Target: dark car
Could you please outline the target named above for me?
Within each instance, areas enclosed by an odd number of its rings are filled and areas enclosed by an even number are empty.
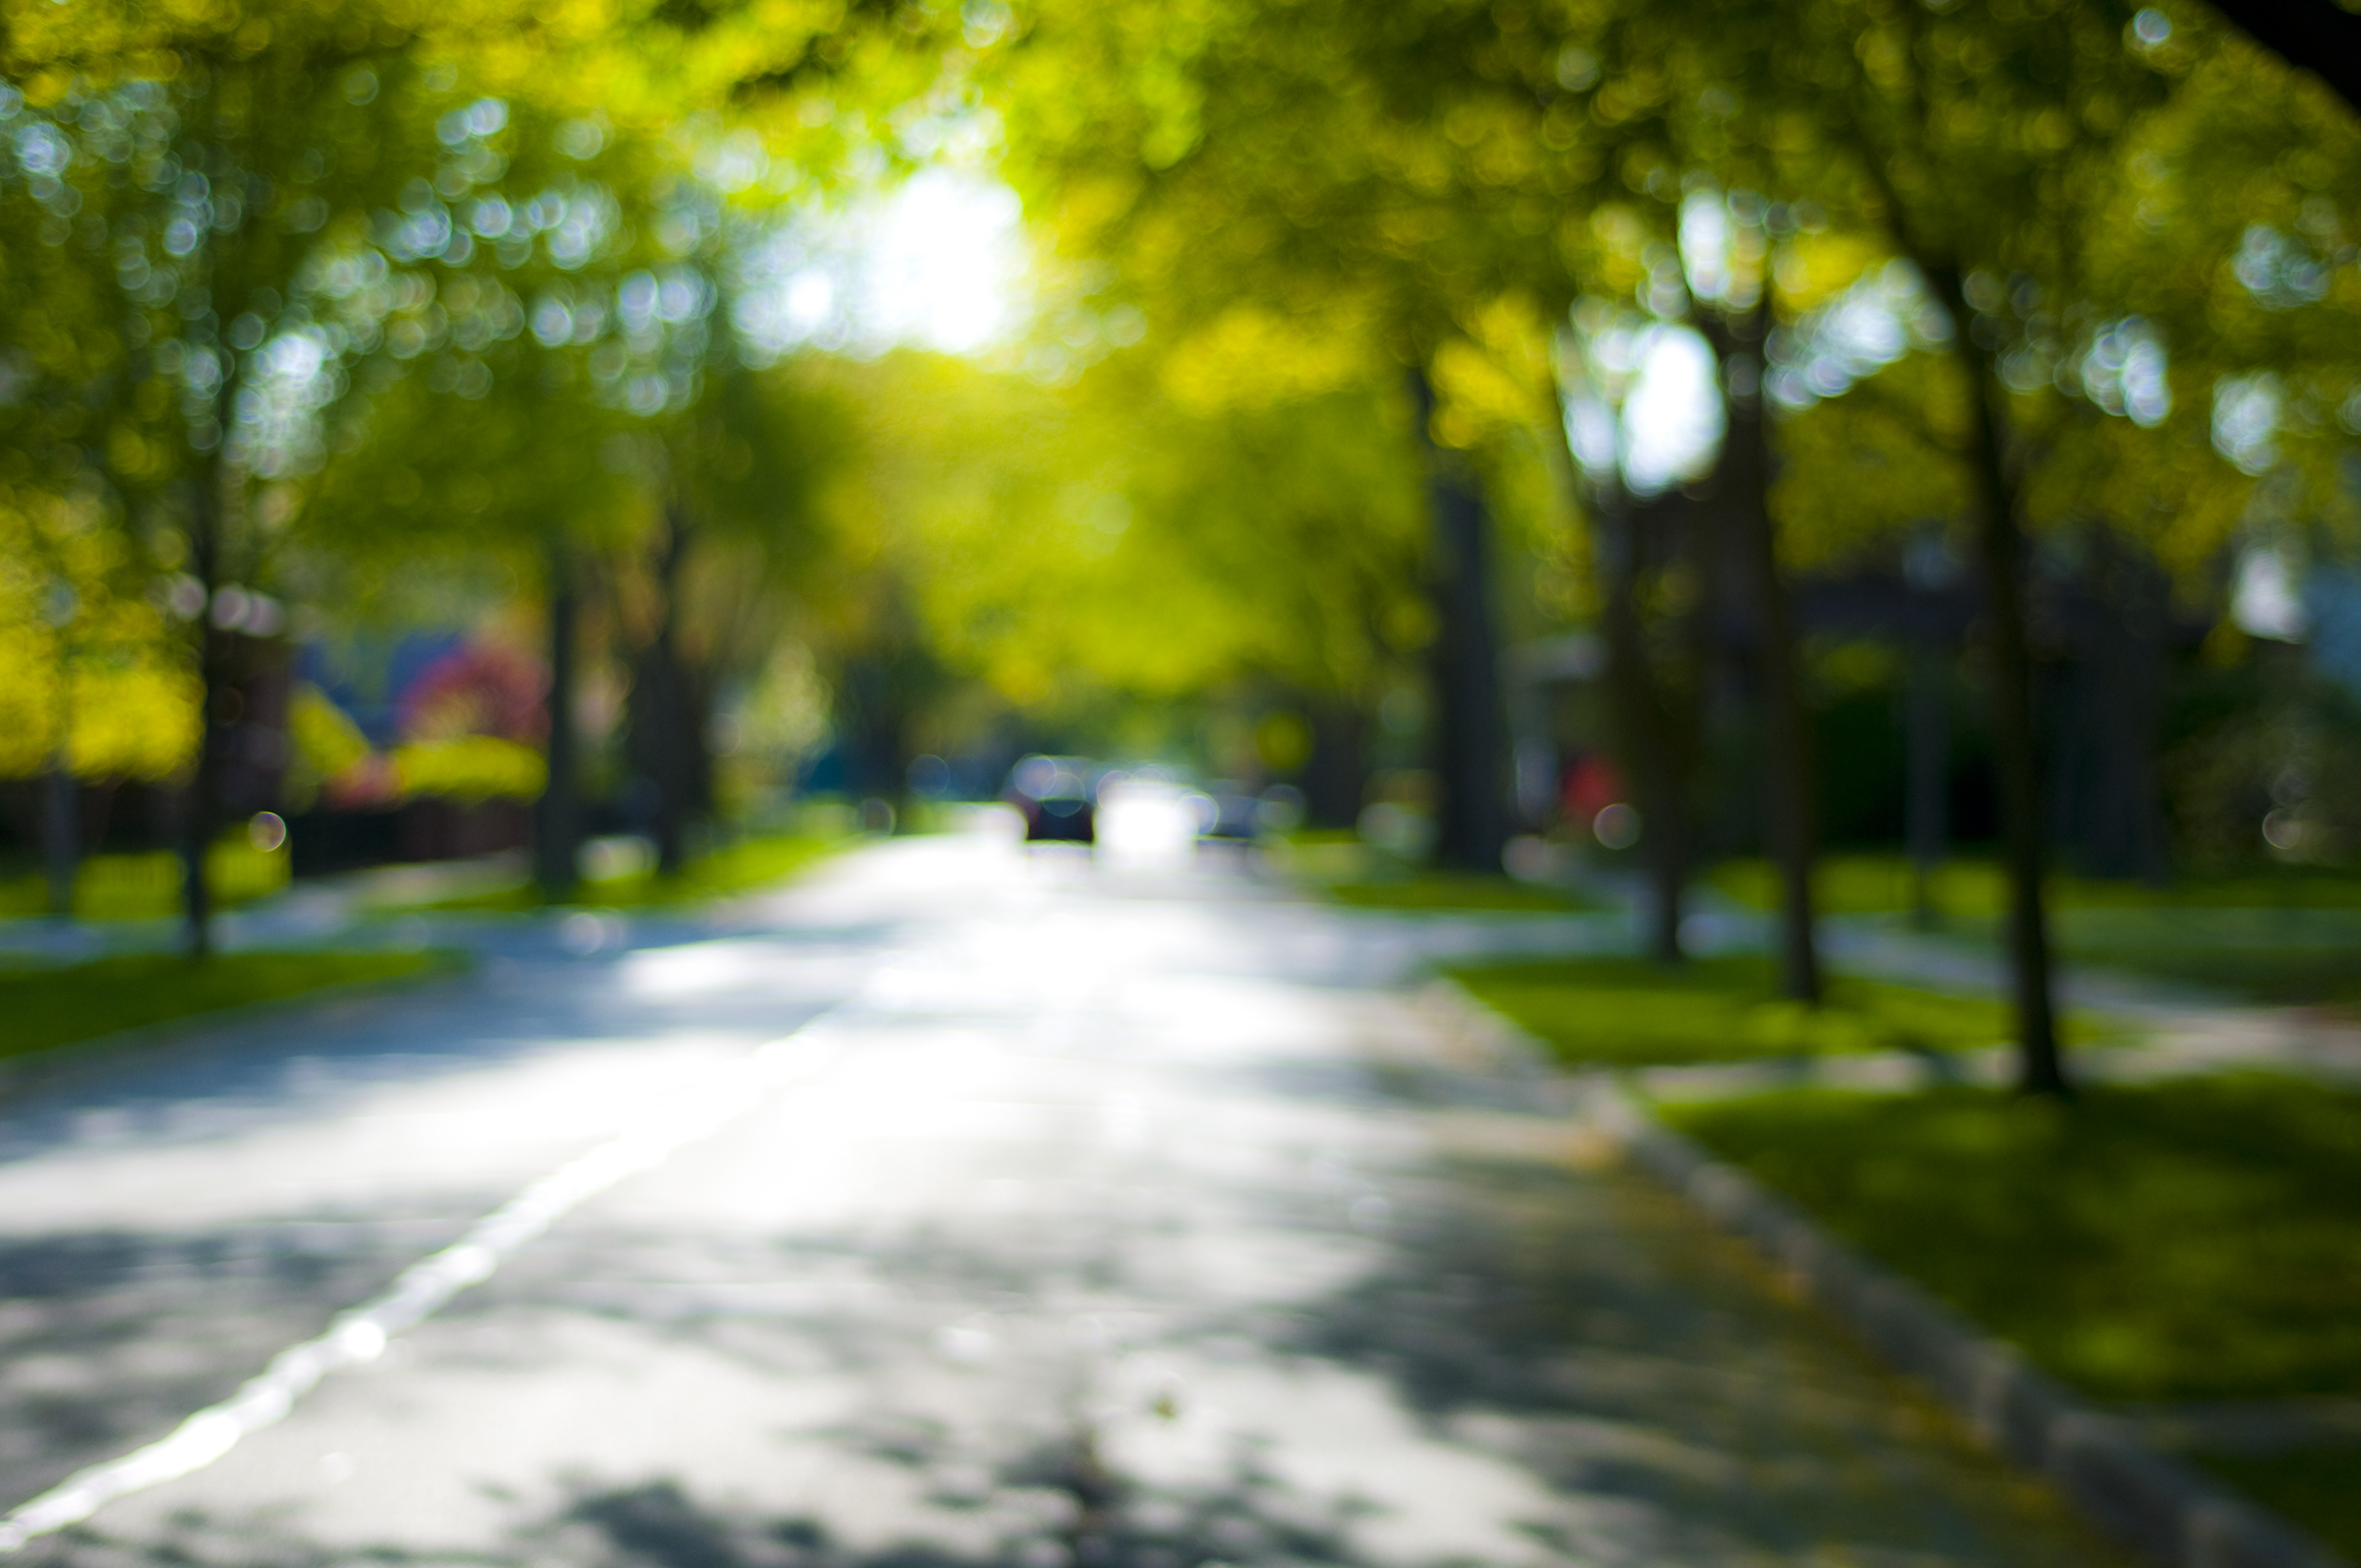
[[[1024,814],[1027,842],[1096,843],[1096,765],[1084,758],[1036,755],[1023,758],[1011,771],[1005,798]]]
[[[1210,808],[1202,813],[1203,822],[1199,836],[1201,841],[1216,843],[1252,844],[1260,833],[1260,803],[1240,785],[1229,781],[1220,781],[1210,785]]]

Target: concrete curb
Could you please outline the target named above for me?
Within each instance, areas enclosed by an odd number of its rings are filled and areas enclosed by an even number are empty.
[[[1965,1419],[1982,1444],[2052,1480],[2090,1521],[2164,1568],[2354,1568],[2349,1562],[2301,1530],[2196,1470],[2146,1445],[2128,1422],[2094,1409],[1920,1289],[1860,1257],[1740,1170],[1715,1160],[1694,1142],[1667,1127],[1616,1081],[1603,1075],[1586,1081],[1584,1109],[1595,1127],[1620,1144],[1638,1167],[1679,1191],[1724,1229],[1750,1242],[1780,1270],[1791,1288],[1865,1339],[1894,1368],[1927,1388]]]
[[[1621,1077],[1594,1071],[1577,1077],[1577,1112],[1596,1133],[1620,1146],[1634,1165],[1684,1196],[1720,1227],[1754,1245],[1796,1293],[1846,1325],[1890,1364],[1959,1415],[1983,1446],[2051,1480],[2091,1523],[2163,1568],[2356,1568],[2352,1563],[2290,1522],[2144,1441],[2133,1423],[2098,1410],[1919,1288],[1864,1258],[1738,1168],[1719,1162],[1701,1146],[1665,1125]],[[1901,1058],[1858,1065],[1787,1062],[1659,1070],[1681,1099],[1770,1092],[1801,1082],[1856,1079],[1855,1087],[1898,1089],[1954,1077],[1951,1068]],[[1452,982],[1424,987],[1423,997],[1498,1050],[1545,1062],[1546,1047]]]

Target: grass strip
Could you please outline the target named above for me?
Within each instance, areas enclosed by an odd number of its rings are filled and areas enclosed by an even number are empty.
[[[2277,874],[2235,876],[2184,876],[2165,883],[2057,875],[2046,882],[2051,907],[2059,910],[2206,909],[2297,910],[2361,909],[2361,875],[2290,867]],[[1901,855],[1832,855],[1817,862],[1814,882],[1816,906],[1825,914],[1895,913],[1912,909],[1915,886],[1910,862]],[[2005,872],[1993,861],[1963,858],[1941,862],[1931,878],[1930,893],[1939,916],[1968,920],[1997,918],[2006,911]],[[1766,912],[1779,908],[1780,884],[1775,868],[1763,860],[1733,860],[1715,867],[1707,880],[1733,899]]]
[[[843,845],[842,838],[779,838],[751,839],[716,851],[692,864],[679,877],[664,877],[649,871],[580,883],[569,904],[606,908],[634,908],[683,903],[748,891],[787,879]],[[507,886],[413,906],[417,908],[453,911],[518,912],[544,907],[547,902],[529,880]]]
[[[2361,1559],[2361,1448],[2343,1446],[2261,1455],[2197,1455],[2196,1462],[2250,1496],[2299,1523],[2349,1559]]]
[[[1789,1197],[1869,1255],[1918,1282],[2068,1382],[2103,1399],[2193,1400],[2361,1393],[2361,1096],[2283,1076],[2241,1074],[2134,1087],[2091,1087],[2068,1104],[1956,1087],[1895,1097],[1813,1090],[1662,1108],[1664,1118]]]
[[[2278,875],[2184,878],[2166,885],[2059,876],[2049,880],[2055,947],[2067,961],[2211,989],[2266,1005],[2361,1005],[2361,876],[2293,868]],[[1838,856],[1823,860],[1814,884],[1821,911],[1830,914],[1892,914],[1910,908],[1912,882],[1907,862],[1893,856]],[[1998,946],[2005,890],[1999,868],[1985,862],[1956,861],[1941,866],[1933,881],[1934,901],[1945,935]],[[1716,868],[1709,878],[1719,889],[1748,906],[1770,912],[1778,903],[1778,880],[1766,862],[1737,860]]]
[[[404,978],[453,963],[449,953],[408,952],[243,952],[217,955],[202,961],[157,954],[119,955],[68,966],[0,970],[0,1057],[17,1055],[179,1018],[292,996],[326,988]]]
[[[2073,942],[2066,947],[2069,958],[2184,985],[2202,986],[2252,1001],[2272,1005],[2353,1007],[2361,1001],[2361,943],[2295,943],[2247,949],[2171,944]]]
[[[1464,873],[1424,872],[1399,878],[1336,881],[1320,889],[1329,900],[1357,908],[1418,911],[1531,912],[1555,913],[1600,908],[1599,903],[1572,889],[1518,881],[1506,876]]]
[[[2063,911],[2056,924],[2058,945],[2069,959],[2176,983],[2202,985],[2266,1004],[2361,1004],[2361,911],[2314,906],[2231,906],[2218,908],[2079,909]],[[1990,923],[1991,939],[1998,943],[1998,922]]]
[[[1999,1001],[1940,994],[1885,982],[1830,977],[1823,1005],[1815,1009],[1778,997],[1773,964],[1762,957],[1697,958],[1675,967],[1628,957],[1592,957],[1459,965],[1446,971],[1473,995],[1550,1046],[1564,1062],[1583,1065],[1636,1066],[1906,1049],[1950,1050],[1989,1047],[2013,1037],[2013,1014]],[[2070,1039],[2092,1040],[2106,1032],[2080,1018],[2067,1021]]]

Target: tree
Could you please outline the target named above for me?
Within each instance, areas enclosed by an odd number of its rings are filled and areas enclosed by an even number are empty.
[[[2331,0],[2214,0],[2215,9],[2293,67],[2317,73],[2349,106],[2361,111],[2361,17]]]
[[[640,570],[647,599],[636,646],[632,724],[638,766],[655,787],[652,822],[660,872],[674,875],[685,866],[691,817],[710,813],[713,804],[709,735],[716,697],[725,682],[751,677],[768,659],[792,616],[797,589],[810,587],[820,549],[819,498],[850,443],[832,406],[808,394],[784,368],[756,369],[738,357],[724,300],[708,306],[710,340],[696,351],[703,361],[683,406],[659,423],[648,451],[655,470],[661,522]]]
[[[1078,4],[1044,8],[1009,69],[1005,91],[1020,180],[1072,254],[1112,260],[1120,287],[1169,339],[1250,335],[1257,322],[1280,326],[1265,340],[1293,348],[1292,362],[1269,357],[1251,374],[1285,381],[1327,370],[1331,387],[1415,373],[1431,386],[1434,353],[1454,332],[1454,311],[1475,309],[1528,270],[1559,196],[1538,183],[1468,193],[1432,121],[1400,112],[1395,84],[1378,71],[1412,57],[1448,57],[1418,30],[1449,26],[1440,7],[1391,13],[1381,28],[1331,6],[1216,8],[1181,35],[1110,8]],[[1500,688],[1491,639],[1485,501],[1447,450],[1429,461],[1434,636],[1446,715],[1436,763],[1444,784],[1447,857],[1486,871],[1497,866],[1503,832]]]
[[[577,159],[591,159],[625,128],[627,145],[690,149],[733,134],[708,120],[700,137],[673,138],[684,100],[770,128],[800,123],[781,112],[806,81],[826,85],[845,72],[887,91],[925,78],[924,55],[885,30],[849,29],[829,6],[770,8],[760,18],[692,9],[639,23],[596,5],[549,19],[496,3],[444,12],[425,26],[407,13],[284,1],[258,12],[161,13],[130,6],[79,7],[70,27],[29,5],[11,7],[0,72],[31,94],[9,111],[36,118],[22,224],[66,256],[46,292],[90,301],[95,350],[75,352],[51,334],[46,401],[106,411],[114,433],[94,445],[124,515],[170,569],[185,567],[201,598],[191,634],[205,721],[183,810],[190,949],[210,944],[204,852],[222,812],[229,643],[245,588],[295,553],[327,433],[360,430],[336,408],[421,362],[438,395],[484,397],[502,347],[523,328],[522,302],[499,274],[533,262],[570,273],[606,248],[626,217],[599,185],[561,174],[528,200],[502,181],[548,163],[548,146],[517,146],[511,101],[543,105],[536,129]],[[797,146],[860,140],[856,134],[794,132]],[[670,216],[657,202],[650,244],[668,246]],[[793,194],[804,172],[785,165],[776,195]]]
[[[2077,348],[2126,330],[2125,293],[2109,289],[2097,264],[2123,236],[2107,232],[2108,209],[2126,183],[2138,185],[2141,136],[2171,116],[2175,77],[2188,69],[2170,45],[2171,24],[2150,13],[2089,5],[2005,19],[1975,14],[1938,16],[1910,8],[1832,7],[1810,13],[1785,48],[1764,37],[1775,77],[1812,85],[1812,106],[1788,96],[1789,113],[1818,115],[1823,144],[1859,184],[1852,208],[1879,222],[1949,320],[1951,345],[1966,374],[1964,462],[1986,597],[1994,736],[2011,895],[2009,943],[2020,1022],[2023,1088],[2033,1093],[2062,1093],[2066,1082],[2056,1044],[2042,880],[2044,828],[2025,600],[2029,537],[2067,453],[2130,440],[2133,426],[2081,415],[2046,423],[2044,384],[2068,385],[2066,366],[2085,364],[2082,391],[2103,399],[2102,365]],[[2134,245],[2145,255],[2131,270],[2173,274],[2172,246],[2203,268],[2211,248],[2186,229]],[[2109,479],[2117,502],[2137,497]]]
[[[289,403],[333,394],[322,373],[321,334],[296,304],[301,267],[323,228],[360,223],[371,197],[392,198],[388,165],[400,163],[402,118],[376,109],[384,72],[402,90],[400,50],[379,41],[368,22],[291,12],[274,20],[198,22],[129,12],[81,16],[69,34],[30,17],[14,18],[6,74],[35,89],[23,113],[35,115],[56,207],[91,210],[55,236],[78,268],[113,274],[98,316],[120,322],[106,373],[66,391],[119,411],[104,452],[108,479],[173,565],[184,566],[202,599],[191,624],[203,725],[182,815],[190,951],[201,956],[211,945],[205,857],[219,818],[230,729],[231,638],[272,525],[254,510]]]
[[[936,674],[978,679],[1010,707],[1046,726],[1116,703],[1167,710],[1226,690],[1254,689],[1311,702],[1369,707],[1414,651],[1423,626],[1422,523],[1413,452],[1375,388],[1241,403],[1228,394],[1238,360],[1203,341],[1183,353],[1119,350],[1065,386],[907,350],[870,365],[817,361],[801,373],[854,413],[858,453],[826,510],[832,531],[811,623],[840,670],[863,671],[876,723],[907,729],[910,707],[927,696],[901,662],[914,642],[931,648]]]
[[[43,846],[51,913],[71,914],[81,843],[79,797],[87,784],[167,777],[184,766],[194,742],[194,708],[175,647],[179,637],[151,597],[143,565],[101,513],[107,497],[87,483],[65,496],[22,485],[0,495],[0,777],[44,778]]]
[[[1726,550],[1739,548],[1753,606],[1772,756],[1770,830],[1788,886],[1783,977],[1789,994],[1811,1000],[1819,989],[1810,903],[1809,773],[1785,594],[1762,496],[1766,479],[1753,388],[1759,383],[1762,244],[1753,219],[1723,216],[1719,252],[1681,275],[1689,218],[1718,210],[1702,193],[1680,202],[1699,177],[1727,178],[1736,172],[1711,135],[1722,118],[1710,81],[1682,75],[1679,36],[1657,26],[1647,11],[1590,7],[1535,18],[1438,5],[1402,14],[1360,52],[1403,128],[1442,126],[1419,154],[1451,173],[1450,203],[1487,222],[1484,270],[1450,263],[1440,287],[1488,276],[1490,288],[1540,299],[1561,321],[1578,298],[1636,298],[1651,319],[1700,318],[1723,363],[1729,418],[1707,509],[1676,526],[1669,519],[1690,510],[1677,501],[1633,506],[1615,454],[1589,497],[1567,497],[1591,516],[1611,703],[1647,823],[1645,854],[1655,885],[1652,947],[1665,960],[1679,957],[1680,902],[1691,852],[1689,779],[1694,766],[1696,717],[1665,636],[1648,630],[1651,574],[1714,576]],[[1547,203],[1569,215],[1552,225],[1531,210]],[[1568,413],[1561,391],[1548,427],[1563,429]],[[1419,163],[1404,158],[1406,178],[1419,184]]]

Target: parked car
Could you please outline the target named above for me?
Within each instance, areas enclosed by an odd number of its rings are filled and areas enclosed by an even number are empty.
[[[1096,843],[1096,784],[1100,768],[1086,757],[1033,755],[1020,760],[1011,770],[1005,797],[1024,816],[1027,842]]]
[[[1234,844],[1251,844],[1257,839],[1260,829],[1260,803],[1241,785],[1230,781],[1220,781],[1210,785],[1210,809],[1202,814],[1201,841]]]

